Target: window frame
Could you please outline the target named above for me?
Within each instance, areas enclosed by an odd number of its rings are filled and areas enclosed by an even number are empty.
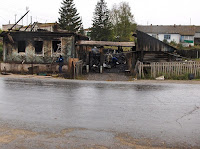
[[[62,52],[62,47],[61,49],[62,45],[62,41],[58,39],[59,40],[53,40],[51,41],[51,45],[52,49],[51,47],[52,55],[58,53],[56,54],[61,54]],[[57,52],[57,49],[56,52],[54,51],[53,42],[59,42],[60,45],[61,43],[60,52]]]
[[[171,40],[171,35],[169,34],[164,34],[164,39],[167,40]],[[167,39],[167,37],[168,37],[168,38]]]
[[[44,41],[42,40],[34,40],[34,49],[35,55],[39,55],[40,56],[44,55]],[[42,42],[42,48],[41,52],[38,52],[37,54],[36,49],[36,42]]]
[[[26,46],[27,44],[25,40],[21,40],[17,42],[17,47],[18,49],[17,48],[18,52],[19,53],[23,54],[26,53]],[[22,46],[24,50],[22,51],[23,50],[19,50],[20,49],[19,46],[20,45],[19,42],[24,42],[24,48],[22,45],[21,48]]]

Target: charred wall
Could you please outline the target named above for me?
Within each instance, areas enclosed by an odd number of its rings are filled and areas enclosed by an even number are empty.
[[[51,63],[56,60],[56,57],[60,56],[58,55],[63,55],[65,62],[66,63],[67,63],[69,58],[72,57],[75,52],[74,45],[76,36],[73,34],[45,32],[11,32],[10,34],[6,34],[4,37],[4,62],[11,63],[35,63],[46,64]],[[62,44],[60,50],[58,47],[54,46],[53,47],[53,42]],[[52,48],[56,48],[57,50],[56,50]],[[59,52],[57,52],[58,49]]]

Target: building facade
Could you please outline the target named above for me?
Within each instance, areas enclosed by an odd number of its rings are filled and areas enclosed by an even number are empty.
[[[66,70],[68,67],[68,63],[70,58],[76,58],[76,52],[75,43],[79,40],[88,40],[88,38],[84,36],[79,35],[75,33],[63,32],[33,32],[14,31],[10,32],[4,32],[0,35],[3,37],[3,62],[5,62],[1,64],[1,70],[6,70],[12,72],[20,72],[22,68],[20,67],[24,66],[23,71],[28,71],[28,67],[29,67],[33,64],[35,65],[33,66],[38,66],[40,70],[44,72],[49,71],[49,68],[53,66],[57,66],[56,61],[59,56],[62,55],[64,59],[64,63]],[[51,71],[56,71],[59,69],[55,68]]]
[[[155,26],[151,25],[149,26],[138,26],[137,28],[138,30],[148,34],[153,37],[159,39],[160,41],[164,41],[164,40],[170,43],[171,41],[178,43],[176,44],[181,44],[186,47],[191,46],[193,46],[200,43],[196,41],[199,41],[200,37],[200,26],[184,26],[178,25],[180,26],[175,25],[171,26],[162,26],[164,25],[158,26],[159,25]]]

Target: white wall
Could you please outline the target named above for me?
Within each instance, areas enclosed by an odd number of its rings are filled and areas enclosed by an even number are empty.
[[[165,40],[164,39],[164,35],[171,35],[171,39],[166,40],[170,43],[171,41],[175,41],[177,44],[180,43],[180,36],[181,38],[180,34],[157,34],[147,33],[151,36],[154,36],[155,37],[161,41]]]
[[[9,29],[15,24],[9,24],[5,25],[2,25],[2,30],[4,31],[8,31],[8,29]],[[23,25],[18,25],[18,24],[12,29],[18,29]]]
[[[181,39],[182,45],[185,47],[194,46],[194,40],[194,36],[182,36]],[[186,40],[193,41],[193,43],[185,43],[184,40]]]
[[[200,33],[195,33],[195,38],[200,38]]]
[[[182,36],[179,34],[156,34],[148,33],[148,35],[152,36],[160,40],[161,41],[165,40],[164,39],[164,35],[171,35],[171,38],[167,40],[170,44],[171,41],[175,41],[178,45],[180,43],[185,47],[194,46],[194,41],[194,36]],[[192,40],[193,42],[193,43],[185,43],[182,41],[180,40]],[[199,37],[200,39],[200,33],[196,33],[195,36],[195,37]]]
[[[177,44],[180,43],[180,36],[181,38],[180,34],[159,34],[158,37],[159,40],[163,41],[164,39],[164,35],[171,35],[171,38],[167,40],[170,44],[171,41],[175,41]]]

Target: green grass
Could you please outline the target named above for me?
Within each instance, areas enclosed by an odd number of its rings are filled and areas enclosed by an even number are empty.
[[[162,73],[158,75],[155,77],[164,76],[165,78],[165,80],[189,80],[189,73],[181,74],[183,75],[170,75]],[[153,80],[156,78],[152,78],[150,74],[151,73],[149,73],[145,74],[145,76],[141,79],[146,79],[150,80],[154,79]],[[195,79],[200,79],[200,76],[196,76]]]

